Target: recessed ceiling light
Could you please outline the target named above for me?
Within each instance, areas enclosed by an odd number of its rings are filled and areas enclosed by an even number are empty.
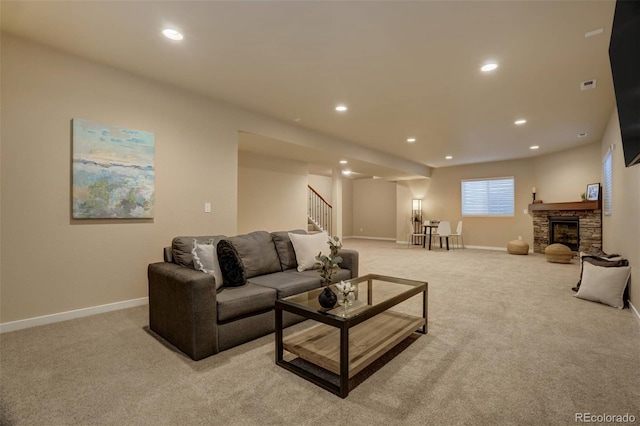
[[[489,62],[491,63],[487,63],[481,67],[481,71],[485,72],[489,72],[494,70],[498,68],[498,64],[493,62]]]
[[[344,105],[340,105],[336,106],[335,110],[339,112],[343,112],[347,111],[348,108]]]
[[[340,164],[347,164],[348,163],[347,160],[340,160]]]
[[[519,119],[515,121],[514,124],[518,125],[522,125],[526,123],[528,121],[524,119]]]
[[[578,139],[579,138],[583,138],[587,136],[588,134],[584,132],[577,134]]]
[[[351,171],[349,170],[344,170],[343,169],[342,174],[347,176],[351,174]]]
[[[183,39],[184,37],[180,32],[174,29],[167,28],[162,31],[163,35],[168,38],[172,40],[179,41]]]
[[[453,158],[451,155],[447,155],[445,158],[445,159],[450,160]]]
[[[302,120],[299,118],[294,118],[293,121],[295,122],[299,122]]]
[[[536,150],[539,149],[539,146],[535,145],[534,146],[530,146],[531,151],[532,150]]]
[[[405,140],[409,143],[414,143],[416,140],[416,138],[410,137],[411,138],[408,138]]]

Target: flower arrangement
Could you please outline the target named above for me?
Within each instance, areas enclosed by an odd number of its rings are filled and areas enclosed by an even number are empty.
[[[342,257],[338,255],[338,252],[342,246],[337,235],[329,239],[327,243],[330,247],[330,252],[328,256],[324,255],[320,252],[315,258],[317,262],[316,263],[320,265],[320,275],[326,287],[331,283],[333,275],[339,270],[339,264],[343,261]]]
[[[346,306],[352,304],[355,297],[355,292],[356,288],[351,282],[340,281],[340,283],[336,284],[336,288],[339,292],[339,294],[342,298],[341,299],[341,303]]]

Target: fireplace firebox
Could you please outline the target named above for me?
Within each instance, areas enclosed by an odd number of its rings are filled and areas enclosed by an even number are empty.
[[[573,251],[579,251],[580,243],[579,217],[559,216],[561,217],[548,216],[549,226],[549,244],[560,243],[566,245]]]

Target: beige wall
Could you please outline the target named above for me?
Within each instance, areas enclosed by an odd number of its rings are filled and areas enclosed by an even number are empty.
[[[353,181],[350,179],[344,178],[346,179],[342,179],[342,207],[343,211],[342,222],[342,232],[344,237],[350,237],[354,235],[353,232]]]
[[[237,233],[246,233],[257,230],[275,231],[297,229],[307,229],[307,164],[294,161],[253,154],[240,151],[238,159],[238,198]]]
[[[3,35],[2,40],[2,92],[1,96],[2,142],[2,252],[1,323],[148,296],[146,269],[148,263],[162,259],[162,248],[170,243],[172,236],[194,234],[233,234],[236,229],[236,130],[227,112],[203,98],[152,83],[118,71]],[[153,132],[155,136],[156,193],[155,219],[111,221],[71,220],[70,184],[71,158],[70,128],[71,118],[79,118]],[[212,202],[214,213],[204,214],[204,202]]]
[[[343,142],[142,78],[2,34],[1,53],[1,173],[0,323],[145,297],[147,293],[146,267],[149,262],[160,261],[163,247],[176,235],[199,234],[236,234],[240,228],[251,229],[239,214],[238,179],[250,181],[267,176],[274,182],[289,173],[251,167],[238,170],[237,131],[247,131],[308,146],[340,147]],[[156,139],[156,217],[152,220],[104,221],[71,221],[70,201],[71,165],[70,119],[79,118],[154,132]],[[512,175],[516,176],[516,217],[502,220],[482,218],[465,221],[465,243],[472,245],[504,247],[505,242],[521,234],[531,243],[531,218],[521,212],[530,201],[530,188],[536,185],[546,201],[564,201],[564,197],[575,199],[587,183],[600,181],[600,155],[597,161],[598,177],[592,180],[592,166],[567,188],[566,179],[553,175],[555,157],[436,169],[423,203],[424,215],[456,221],[460,214],[460,179]],[[343,180],[343,234],[397,239],[399,214],[399,191],[394,183],[376,180]],[[622,252],[636,267],[640,262],[638,244],[640,165],[624,169],[617,125],[610,124],[602,148],[616,141],[614,187],[616,195],[613,217],[604,219],[604,250]],[[560,153],[565,167],[593,164],[590,147],[583,147],[574,155],[570,152]],[[638,307],[638,279],[631,288]],[[212,202],[212,213],[204,213],[204,202]],[[288,229],[288,222],[263,226]],[[291,172],[296,182],[299,174]]]
[[[396,188],[396,241],[400,243],[405,243],[408,241],[409,231],[409,222],[411,218],[412,208],[412,201],[414,197],[407,181],[402,181],[397,183]]]
[[[532,216],[524,212],[532,201],[532,188],[536,186],[537,198],[547,202],[557,202],[576,201],[580,199],[580,193],[585,191],[587,184],[601,181],[601,163],[598,144],[596,143],[552,154],[526,159],[467,165],[435,169],[429,182],[423,205],[423,217],[427,219],[450,220],[453,229],[459,219],[464,221],[463,233],[465,244],[469,246],[492,247],[504,249],[508,241],[521,237],[533,248]],[[515,213],[513,217],[503,217],[499,218],[483,217],[461,217],[461,180],[513,176],[515,180]]]
[[[632,270],[630,290],[630,301],[640,311],[640,165],[635,165],[627,168],[624,164],[623,150],[618,119],[617,110],[613,111],[602,141],[600,155],[603,160],[611,144],[615,145],[612,158],[613,168],[612,184],[613,182],[612,212],[611,216],[603,216],[603,250],[608,253],[617,253],[629,259]]]
[[[396,215],[397,223],[396,227],[397,231],[397,241],[401,243],[407,243],[409,228],[408,220],[412,217],[412,200],[417,199],[424,200],[431,182],[431,179],[416,179],[412,180],[398,181],[396,191],[397,211]],[[424,215],[424,207],[423,210],[423,220],[428,219]]]
[[[501,248],[506,248],[506,243],[521,236],[533,248],[533,240],[532,217],[524,211],[531,202],[531,190],[533,186],[533,161],[529,159],[521,160],[505,161],[436,169],[432,175],[430,184],[423,205],[423,217],[427,219],[448,220],[454,230],[459,220],[463,220],[464,225],[463,232],[465,245]],[[511,177],[515,177],[515,213],[513,217],[461,217],[461,180],[466,179],[501,177]]]
[[[244,131],[312,147],[335,147],[366,154],[365,149],[279,121],[64,53],[2,33],[1,42],[1,112],[2,130],[1,184],[0,317],[1,323],[147,297],[147,263],[162,260],[162,249],[177,235],[220,234],[233,235],[237,233],[238,131]],[[73,117],[153,132],[156,140],[155,165],[156,169],[155,218],[151,220],[72,221],[70,217],[71,157],[70,123]],[[204,202],[212,202],[212,213],[204,213]],[[403,168],[403,162],[396,159],[394,164]]]
[[[332,196],[332,187],[333,181],[331,177],[309,174],[308,177],[308,184],[322,196],[325,200],[331,204]]]
[[[353,181],[353,236],[363,237],[396,239],[396,211],[397,207],[396,194],[396,184],[394,183],[375,179],[358,179]]]
[[[601,171],[600,142],[591,144],[572,149],[534,158],[533,162],[534,168],[534,177],[532,186],[536,187],[536,197],[547,203],[577,201],[581,200],[580,194],[585,192],[587,184],[601,182]]]

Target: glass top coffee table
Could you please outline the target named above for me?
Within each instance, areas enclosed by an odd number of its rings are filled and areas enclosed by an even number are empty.
[[[419,281],[370,274],[349,280],[356,288],[356,299],[350,307],[338,306],[328,309],[322,308],[317,300],[322,288],[275,300],[275,314],[276,364],[343,398],[349,394],[349,380],[416,331],[427,334],[428,283]],[[321,323],[310,328],[286,337],[283,336],[283,310]],[[389,309],[422,292],[422,316],[410,315]],[[284,360],[284,350],[295,357],[292,361]],[[337,383],[330,378],[337,376]],[[316,368],[304,368],[310,364]],[[298,359],[304,360],[301,364]]]

